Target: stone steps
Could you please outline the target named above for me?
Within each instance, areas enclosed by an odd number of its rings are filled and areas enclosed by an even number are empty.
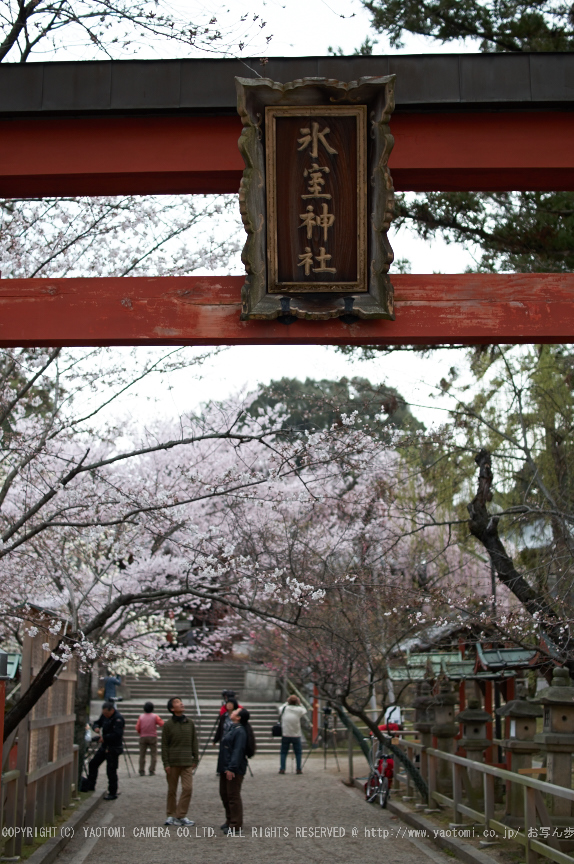
[[[205,662],[207,663],[175,663],[158,666],[159,679],[141,678],[126,676],[123,689],[130,700],[166,701],[171,697],[178,694],[188,701],[193,697],[192,677],[194,681],[199,700],[220,700],[223,689],[234,690],[239,696],[244,686],[245,673],[243,665],[232,663]]]
[[[276,706],[266,703],[261,705],[252,704],[246,705],[250,713],[250,721],[256,737],[258,749],[268,752],[276,752],[280,743],[279,739],[271,738],[271,728],[278,715]],[[212,740],[215,733],[215,722],[219,713],[219,702],[209,706],[200,704],[202,715],[198,718],[195,709],[190,710],[186,709],[188,716],[192,717],[196,725],[201,749],[208,739]],[[137,719],[142,712],[142,706],[138,703],[120,702],[117,708],[124,717],[126,722],[125,733],[125,740],[132,752],[137,750],[139,738],[135,730]],[[155,706],[157,714],[165,720],[170,717],[163,703]]]
[[[179,696],[184,702],[187,714],[194,719],[198,733],[200,752],[215,733],[215,724],[221,704],[221,692],[225,689],[234,690],[239,702],[249,710],[257,744],[257,752],[271,755],[279,753],[280,739],[271,737],[271,728],[278,716],[276,704],[271,702],[248,702],[241,699],[245,678],[245,668],[242,664],[227,662],[206,662],[202,663],[175,663],[158,666],[159,679],[126,676],[117,695],[124,695],[124,700],[118,703],[118,709],[125,719],[125,742],[132,756],[138,753],[139,737],[135,730],[136,720],[143,711],[144,702],[151,701],[157,714],[166,721],[169,717],[166,705],[169,698]],[[191,681],[193,676],[201,714],[198,719]],[[92,703],[92,718],[97,717],[102,703],[98,700]],[[219,749],[209,743],[205,755],[216,755]]]

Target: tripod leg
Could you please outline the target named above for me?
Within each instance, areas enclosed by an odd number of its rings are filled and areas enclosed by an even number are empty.
[[[134,775],[136,774],[131,755],[128,750],[128,752],[127,755],[129,760],[132,771],[134,774]]]
[[[305,765],[313,749],[317,747],[320,740],[322,740],[322,736],[321,733],[318,733],[315,739],[311,743],[308,750],[307,754],[303,763],[303,767]]]
[[[133,773],[135,776],[135,769],[132,761],[131,756],[126,744],[124,744],[123,749],[123,754],[127,772],[130,779],[131,777],[130,770],[130,766]]]
[[[217,717],[209,733],[202,751],[199,757],[199,759],[195,769],[194,768],[194,775],[209,745],[212,736],[219,722],[219,717]]]
[[[131,777],[127,756],[125,751],[123,752],[124,760],[128,776],[128,778],[132,778]]]
[[[331,733],[332,737],[331,741],[335,758],[335,759],[337,766],[338,772],[340,772],[340,768],[338,758],[337,748],[336,744],[336,740],[334,731]]]

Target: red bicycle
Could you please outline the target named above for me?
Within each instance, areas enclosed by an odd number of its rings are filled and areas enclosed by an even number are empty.
[[[378,802],[382,808],[386,808],[390,794],[394,772],[394,759],[386,754],[377,739],[373,738],[371,750],[370,764],[371,770],[364,786],[366,799],[369,804],[378,799]]]

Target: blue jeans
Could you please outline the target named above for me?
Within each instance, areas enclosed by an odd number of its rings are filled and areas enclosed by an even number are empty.
[[[281,742],[280,763],[280,769],[284,771],[286,766],[286,760],[290,745],[292,744],[295,757],[297,770],[301,770],[302,748],[301,736],[282,736]]]

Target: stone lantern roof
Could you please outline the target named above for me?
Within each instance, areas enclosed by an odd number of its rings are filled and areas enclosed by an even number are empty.
[[[541,717],[543,713],[541,708],[523,698],[517,698],[496,709],[495,713],[500,717],[523,718],[534,718]]]
[[[433,702],[435,706],[446,706],[453,705],[458,701],[458,697],[452,690],[449,681],[443,680],[440,685],[439,693],[433,697]]]
[[[549,687],[541,691],[540,697],[536,700],[536,704],[547,705],[574,705],[574,688],[571,681],[569,672],[566,668],[560,667],[556,667],[553,672],[552,683]]]
[[[425,680],[417,684],[417,695],[413,701],[413,705],[415,708],[420,707],[426,707],[434,699],[430,682]]]
[[[458,714],[455,719],[457,722],[470,723],[484,723],[491,722],[492,718],[491,714],[482,709],[480,701],[475,698],[469,699],[467,708]]]

